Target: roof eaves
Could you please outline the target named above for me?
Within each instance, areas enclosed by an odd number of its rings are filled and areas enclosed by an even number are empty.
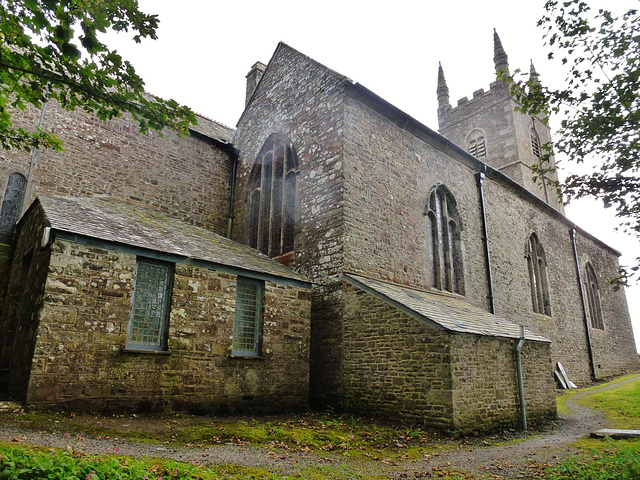
[[[85,234],[58,227],[52,227],[52,232],[61,239],[78,243],[90,245],[111,246],[123,251],[134,252],[143,256],[171,262],[197,266],[219,270],[226,270],[232,273],[255,278],[274,281],[276,283],[286,283],[308,289],[312,288],[313,282],[301,279],[296,275],[286,276],[237,266],[209,260],[196,258],[169,252],[165,252],[151,248],[119,242]]]

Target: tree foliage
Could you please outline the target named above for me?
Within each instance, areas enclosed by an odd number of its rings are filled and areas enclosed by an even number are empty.
[[[129,112],[138,122],[142,133],[151,129],[160,130],[167,125],[186,135],[189,125],[195,123],[195,116],[192,111],[172,100],[167,101],[144,93],[144,82],[136,73],[132,65],[106,46],[98,37],[108,31],[133,33],[133,40],[138,43],[144,38],[156,39],[158,17],[139,12],[137,0],[0,0],[0,144],[4,149],[42,147],[62,148],[60,141],[53,135],[39,130],[31,131],[13,126],[11,112],[17,109],[24,110],[30,105],[38,108],[51,98],[68,110],[79,108],[95,114],[103,121],[118,116],[123,112]]]
[[[584,197],[591,197],[602,200],[606,207],[614,207],[625,229],[640,237],[640,17],[636,8],[617,16],[606,10],[593,11],[584,0],[548,0],[545,6],[545,14],[538,23],[544,30],[544,38],[549,49],[549,58],[561,62],[568,72],[564,87],[559,89],[551,89],[537,83],[535,78],[512,82],[512,92],[524,113],[546,115],[550,113],[560,114],[563,119],[555,142],[546,148],[547,152],[538,168],[543,173],[550,168],[547,161],[552,151],[575,163],[595,160],[596,165],[590,172],[569,174],[561,187],[566,200]]]

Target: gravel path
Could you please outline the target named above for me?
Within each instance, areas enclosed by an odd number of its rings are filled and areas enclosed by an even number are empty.
[[[219,445],[211,447],[176,447],[133,441],[108,439],[89,436],[78,438],[66,437],[62,434],[26,431],[4,425],[0,413],[0,441],[5,441],[59,448],[73,447],[89,454],[114,453],[127,456],[167,458],[204,465],[241,465],[265,468],[274,473],[294,475],[299,473],[306,467],[323,465],[337,467],[343,466],[363,473],[385,475],[391,478],[429,478],[434,471],[445,468],[498,475],[507,479],[529,478],[543,466],[561,461],[576,453],[571,444],[593,431],[607,426],[606,421],[600,414],[578,404],[577,400],[596,391],[612,388],[621,384],[640,380],[640,374],[632,378],[595,390],[577,393],[567,401],[568,413],[560,416],[559,420],[549,425],[548,430],[502,446],[490,446],[486,440],[479,439],[459,442],[455,448],[418,460],[380,461],[349,457],[333,453],[321,454],[309,452],[296,452],[230,444]]]
[[[560,463],[576,453],[576,449],[570,445],[596,430],[607,427],[607,421],[603,415],[579,404],[578,400],[599,391],[611,389],[623,384],[640,380],[640,374],[622,381],[593,390],[580,392],[570,397],[566,403],[568,412],[559,416],[559,420],[549,425],[549,430],[519,442],[501,446],[473,446],[446,453],[419,463],[414,470],[425,471],[429,466],[442,467],[450,464],[452,468],[467,470],[478,473],[490,473],[508,478],[531,478],[534,473],[549,464]]]

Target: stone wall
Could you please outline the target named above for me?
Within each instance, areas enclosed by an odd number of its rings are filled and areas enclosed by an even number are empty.
[[[39,194],[54,196],[87,196],[106,195],[144,205],[220,234],[225,234],[229,199],[229,182],[231,163],[228,154],[217,144],[200,136],[180,137],[172,130],[164,130],[161,135],[153,131],[141,135],[137,123],[128,115],[105,122],[99,120],[94,116],[81,111],[68,112],[52,101],[48,103],[42,129],[56,135],[63,143],[64,151],[39,150],[37,156],[36,167],[33,172],[30,193],[26,201],[27,206]],[[27,177],[31,158],[31,151],[10,150],[0,152],[0,195],[4,195],[4,187],[10,174],[18,172]],[[37,127],[41,111],[31,108],[13,117],[16,125],[32,131]]]
[[[436,330],[425,323],[402,312],[372,295],[347,284],[345,288],[344,328],[345,348],[343,369],[345,404],[349,411],[400,419],[406,422],[417,423],[441,430],[462,433],[491,430],[501,427],[519,427],[521,423],[515,356],[516,341],[511,339],[465,334],[452,334]],[[522,361],[527,413],[530,423],[556,417],[555,392],[548,343],[526,342],[522,354]]]
[[[521,415],[515,355],[516,340],[502,338],[458,334],[451,337],[451,354],[454,416],[453,421],[454,429],[461,433],[494,429],[502,427],[521,428]],[[549,344],[533,342],[525,342],[522,353],[523,378],[528,424],[556,417],[555,389],[549,352]]]
[[[574,383],[585,384],[591,380],[585,328],[570,232],[571,223],[552,215],[542,206],[526,200],[502,183],[489,181],[485,185],[488,232],[492,260],[496,309],[498,314],[516,323],[524,325],[553,341],[551,355],[553,363],[560,361]],[[583,273],[586,259],[590,258],[599,280],[603,304],[606,308],[604,332],[591,332],[595,348],[600,354],[596,363],[596,376],[601,377],[610,376],[637,367],[637,356],[624,291],[615,292],[607,283],[607,279],[615,278],[618,267],[617,252],[578,230],[577,247]],[[544,250],[547,262],[551,316],[533,313],[525,251],[528,238],[535,231]]]
[[[617,277],[618,271],[617,255],[608,249],[604,249],[591,238],[578,234],[576,241],[583,286],[586,295],[587,262],[591,263],[597,278],[604,330],[592,327],[588,301],[585,300],[594,358],[594,363],[597,379],[638,370],[637,352],[624,289],[616,290],[608,281]]]
[[[23,201],[29,205],[37,195],[66,196],[110,196],[146,206],[225,236],[227,230],[231,160],[227,151],[214,141],[197,134],[187,137],[180,137],[172,131],[140,133],[136,122],[128,115],[105,122],[83,111],[67,112],[54,102],[49,102],[44,119],[43,129],[56,135],[63,143],[65,151],[38,150],[27,198]],[[18,172],[28,178],[31,152],[20,150],[0,151],[0,204],[9,176]],[[31,130],[36,128],[40,119],[40,110],[30,108],[12,117],[16,126]],[[0,245],[0,278],[8,278],[9,274],[2,261],[4,247]],[[0,311],[2,311],[6,285],[0,279]],[[214,122],[200,118],[203,125]]]
[[[0,312],[3,312],[4,310],[4,305],[6,288],[8,284],[9,276],[13,254],[11,245],[5,244],[0,244]],[[0,320],[3,315],[0,313]],[[1,351],[0,353],[0,358],[2,358]],[[1,364],[0,368],[2,368]]]
[[[430,288],[431,284],[425,213],[431,191],[436,185],[444,184],[454,196],[461,221],[462,252],[465,299],[483,309],[489,309],[482,234],[479,200],[473,168],[461,161],[457,161],[434,145],[426,142],[355,99],[349,98],[345,110],[345,270],[417,288]]]
[[[249,198],[247,183],[256,158],[267,138],[274,133],[280,133],[289,139],[298,159],[295,241],[292,268],[308,277],[318,285],[313,291],[311,359],[312,379],[311,392],[312,402],[317,405],[340,402],[340,377],[342,346],[342,329],[340,325],[340,286],[338,278],[343,266],[342,174],[342,97],[339,93],[344,78],[287,46],[280,43],[252,99],[239,122],[234,143],[240,152],[237,180],[235,219],[233,239],[248,244],[249,226],[246,213]]]
[[[9,366],[8,394],[15,399],[24,400],[29,378],[36,338],[38,331],[38,320],[43,302],[43,294],[50,254],[48,250],[39,247],[46,221],[38,212],[30,211],[28,215],[28,221],[19,225],[16,234],[22,239],[15,247],[10,270],[7,274],[7,293],[3,309],[0,313],[0,331],[2,335],[0,339],[0,365]]]
[[[373,414],[419,424],[442,430],[451,430],[454,416],[452,396],[450,336],[433,328],[354,286],[345,283],[344,334],[344,364],[343,369],[345,406],[347,410],[369,415]]]
[[[433,185],[444,184],[455,197],[462,225],[464,292],[466,301],[488,310],[486,270],[478,191],[474,174],[479,170],[454,151],[443,152],[438,142],[421,139],[377,111],[351,99],[345,103],[345,152],[344,156],[345,188],[345,270],[418,288],[430,288],[430,283],[424,212]],[[491,258],[496,313],[514,323],[524,325],[553,341],[551,355],[553,362],[561,361],[574,382],[585,383],[591,379],[581,301],[570,235],[571,222],[544,205],[524,195],[515,186],[489,174],[484,187],[489,246]],[[596,362],[597,376],[610,376],[637,366],[633,336],[623,291],[614,292],[606,281],[616,276],[618,265],[616,251],[578,230],[578,252],[584,256],[581,269],[588,256],[598,273],[605,318],[605,330],[592,332]],[[525,253],[528,237],[535,232],[546,254],[552,316],[540,315],[533,312],[529,277]]]
[[[310,294],[308,290],[265,281],[261,356],[257,358],[231,358],[236,276],[212,269],[176,264],[170,311],[167,352],[149,353],[125,350],[136,262],[134,254],[113,249],[80,244],[58,239],[53,244],[42,308],[39,313],[39,324],[26,400],[28,405],[40,407],[65,407],[75,410],[186,410],[196,412],[270,412],[306,408],[308,399]]]

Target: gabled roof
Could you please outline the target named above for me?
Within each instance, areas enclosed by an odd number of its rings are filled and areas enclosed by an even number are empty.
[[[397,285],[352,274],[345,274],[344,279],[348,282],[393,306],[437,329],[453,333],[462,333],[516,339],[520,339],[520,326],[471,305],[462,299],[446,294],[434,293]],[[529,330],[525,329],[525,339],[531,341],[550,343],[548,339]]]
[[[582,234],[619,257],[620,252],[580,227],[550,205],[539,198],[520,184],[503,173],[478,159],[437,132],[431,129],[359,83],[355,83],[344,75],[331,69],[284,43],[280,42],[270,60],[260,82],[264,79],[271,68],[274,60],[282,50],[292,52],[301,60],[315,67],[318,72],[329,73],[342,83],[342,91],[355,100],[370,108],[419,139],[450,155],[473,170],[484,172],[487,177],[504,185],[514,190],[526,200],[538,206],[552,216],[560,220],[569,228],[574,228]],[[236,125],[240,125],[248,109],[245,109]],[[260,87],[260,83],[253,93],[252,100]],[[247,107],[252,103],[250,99]]]
[[[191,130],[205,136],[222,143],[227,144],[231,142],[235,133],[234,129],[223,125],[201,115],[196,115],[198,124],[189,128]]]
[[[38,204],[42,207],[45,216],[53,230],[143,249],[205,262],[297,281],[310,284],[308,279],[254,249],[209,231],[189,224],[150,209],[108,198],[49,197],[41,195],[30,208]]]

